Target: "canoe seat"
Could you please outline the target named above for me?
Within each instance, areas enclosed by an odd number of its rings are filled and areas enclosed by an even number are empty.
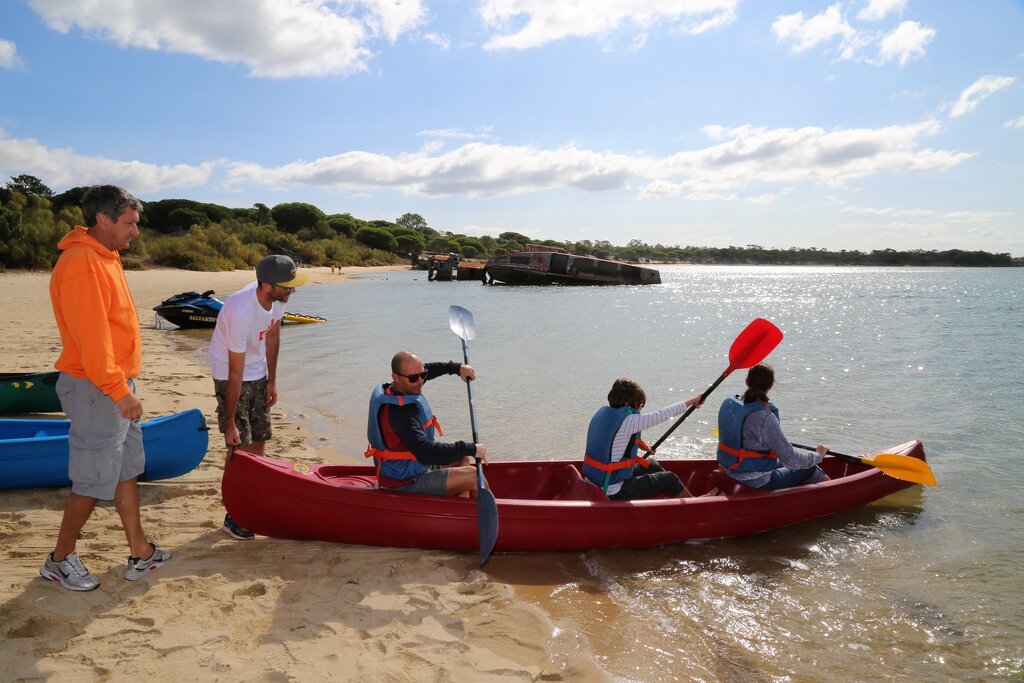
[[[719,495],[739,495],[757,492],[758,489],[741,483],[730,477],[721,470],[717,469],[709,474],[706,482],[701,493],[715,488],[719,488]]]
[[[555,473],[549,480],[543,499],[554,500],[589,501],[608,501],[607,497],[599,488],[583,477],[577,468],[572,465],[566,465]]]

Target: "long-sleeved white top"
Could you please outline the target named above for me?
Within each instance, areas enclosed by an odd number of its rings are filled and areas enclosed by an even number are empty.
[[[659,424],[684,413],[688,408],[686,402],[682,401],[650,413],[632,413],[626,417],[613,439],[611,451],[611,462],[617,462],[622,460],[626,447],[631,436],[636,433]],[[610,496],[616,494],[621,488],[622,482],[609,485],[607,493]]]

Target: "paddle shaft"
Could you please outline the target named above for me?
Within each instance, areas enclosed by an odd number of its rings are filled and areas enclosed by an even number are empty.
[[[660,444],[666,440],[673,432],[696,408],[696,406],[690,406],[686,411],[655,443],[651,448],[652,451],[656,450]],[[700,403],[703,403],[706,399],[726,378],[732,369],[728,369],[710,386],[701,395]]]
[[[472,390],[471,386],[472,380],[467,378],[466,383],[470,412],[472,436],[475,444],[479,441],[478,437],[476,416]],[[461,338],[464,357],[464,363],[469,366],[468,353],[468,345],[465,339]]]
[[[765,358],[778,344],[783,339],[783,333],[773,324],[764,318],[756,318],[735,339],[729,350],[729,365],[719,378],[701,395],[699,405],[703,403],[706,399],[725,379],[733,370],[751,367]],[[695,410],[696,406],[691,406],[656,442],[651,450],[656,450],[661,443]]]
[[[843,459],[855,462],[863,462],[865,458],[858,456],[840,453],[831,450],[827,450],[825,455],[831,455]],[[816,447],[798,444],[791,441],[792,446],[803,450],[816,451]]]
[[[476,456],[477,494],[477,516],[480,533],[479,566],[483,566],[489,558],[496,543],[498,528],[498,515],[496,501],[491,491],[487,488],[483,474],[482,460]],[[479,442],[475,409],[472,391],[472,382],[468,377],[466,381],[471,423],[471,427],[474,444]],[[462,344],[465,365],[469,366],[468,351],[468,344],[463,334],[459,334]]]

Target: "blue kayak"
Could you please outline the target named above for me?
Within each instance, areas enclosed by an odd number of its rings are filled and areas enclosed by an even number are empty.
[[[0,419],[0,489],[68,486],[68,435],[70,420]],[[171,478],[183,475],[197,467],[204,458],[208,448],[208,430],[203,413],[196,408],[187,411],[146,420],[141,424],[146,458],[146,468],[139,481],[151,481]]]

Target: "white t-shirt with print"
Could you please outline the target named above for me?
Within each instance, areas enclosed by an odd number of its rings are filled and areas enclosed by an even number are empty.
[[[219,313],[209,348],[209,354],[213,379],[227,381],[229,372],[228,352],[245,352],[244,381],[253,381],[268,376],[265,339],[267,334],[284,317],[285,303],[273,301],[270,310],[265,310],[258,300],[256,294],[258,283],[254,282],[228,297]]]

